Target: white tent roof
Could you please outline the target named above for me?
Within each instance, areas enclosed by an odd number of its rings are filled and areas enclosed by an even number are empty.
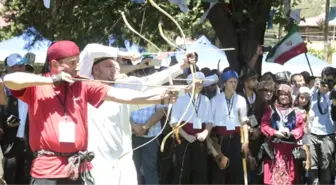
[[[296,73],[300,73],[304,71],[311,73],[306,59],[305,54],[298,55],[298,56],[293,58],[287,62],[283,65],[282,65],[275,63],[270,63],[265,61],[267,55],[265,54],[263,57],[262,70],[262,74],[266,73],[267,72],[271,72],[274,74],[278,72],[284,71],[288,71],[292,73],[292,74]],[[313,73],[314,76],[319,76],[321,75],[321,71],[326,67],[331,66],[331,65],[324,61],[308,53],[307,52],[307,56],[311,66]]]
[[[188,47],[187,51],[191,52],[193,51],[197,52],[198,56],[198,59],[197,66],[201,69],[205,67],[212,69],[217,69],[217,66],[220,59],[221,61],[218,69],[222,71],[225,68],[229,66],[229,64],[226,55],[224,51],[220,50],[215,46],[204,36],[202,36],[196,41]],[[184,53],[180,53],[176,55],[177,60],[182,60],[184,56]]]
[[[299,26],[302,27],[314,27],[318,26],[318,23],[323,23],[324,25],[325,13],[322,13],[314,17],[305,18],[305,21],[300,21]],[[329,21],[329,26],[336,26],[336,18],[333,18],[335,19]]]

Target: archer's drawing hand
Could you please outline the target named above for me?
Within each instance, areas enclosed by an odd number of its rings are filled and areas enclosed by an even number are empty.
[[[67,73],[62,71],[63,72],[58,73],[60,74],[54,75],[53,74],[52,78],[54,84],[59,84],[63,82],[67,82],[71,84],[75,82],[72,80],[72,76],[71,75]]]

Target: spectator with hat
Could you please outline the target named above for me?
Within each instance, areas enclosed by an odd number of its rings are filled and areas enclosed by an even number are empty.
[[[26,157],[25,153],[26,149],[25,134],[25,127],[28,122],[27,116],[28,112],[28,105],[22,101],[13,96],[7,88],[1,89],[5,94],[5,100],[4,105],[1,112],[0,119],[3,127],[4,134],[1,143],[3,149],[4,157],[4,177],[5,181],[9,184],[20,184],[29,183],[29,171],[25,167],[26,161]],[[15,53],[8,56],[5,60],[5,62],[7,73],[24,72],[25,70],[25,65],[28,60],[19,54]]]

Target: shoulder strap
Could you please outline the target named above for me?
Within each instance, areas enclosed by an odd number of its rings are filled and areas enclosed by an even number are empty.
[[[321,95],[320,91],[318,91],[317,98],[317,106],[320,114],[323,115],[327,114],[328,110],[328,108],[324,113],[323,111],[320,104],[321,100]]]

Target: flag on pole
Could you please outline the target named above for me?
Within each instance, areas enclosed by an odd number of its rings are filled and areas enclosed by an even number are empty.
[[[297,27],[298,26],[294,25],[290,32],[277,44],[276,44],[268,54],[265,61],[269,62],[278,63],[282,65],[287,62],[287,61],[300,54],[305,53],[307,52],[307,48],[306,45],[299,32],[297,32]]]

